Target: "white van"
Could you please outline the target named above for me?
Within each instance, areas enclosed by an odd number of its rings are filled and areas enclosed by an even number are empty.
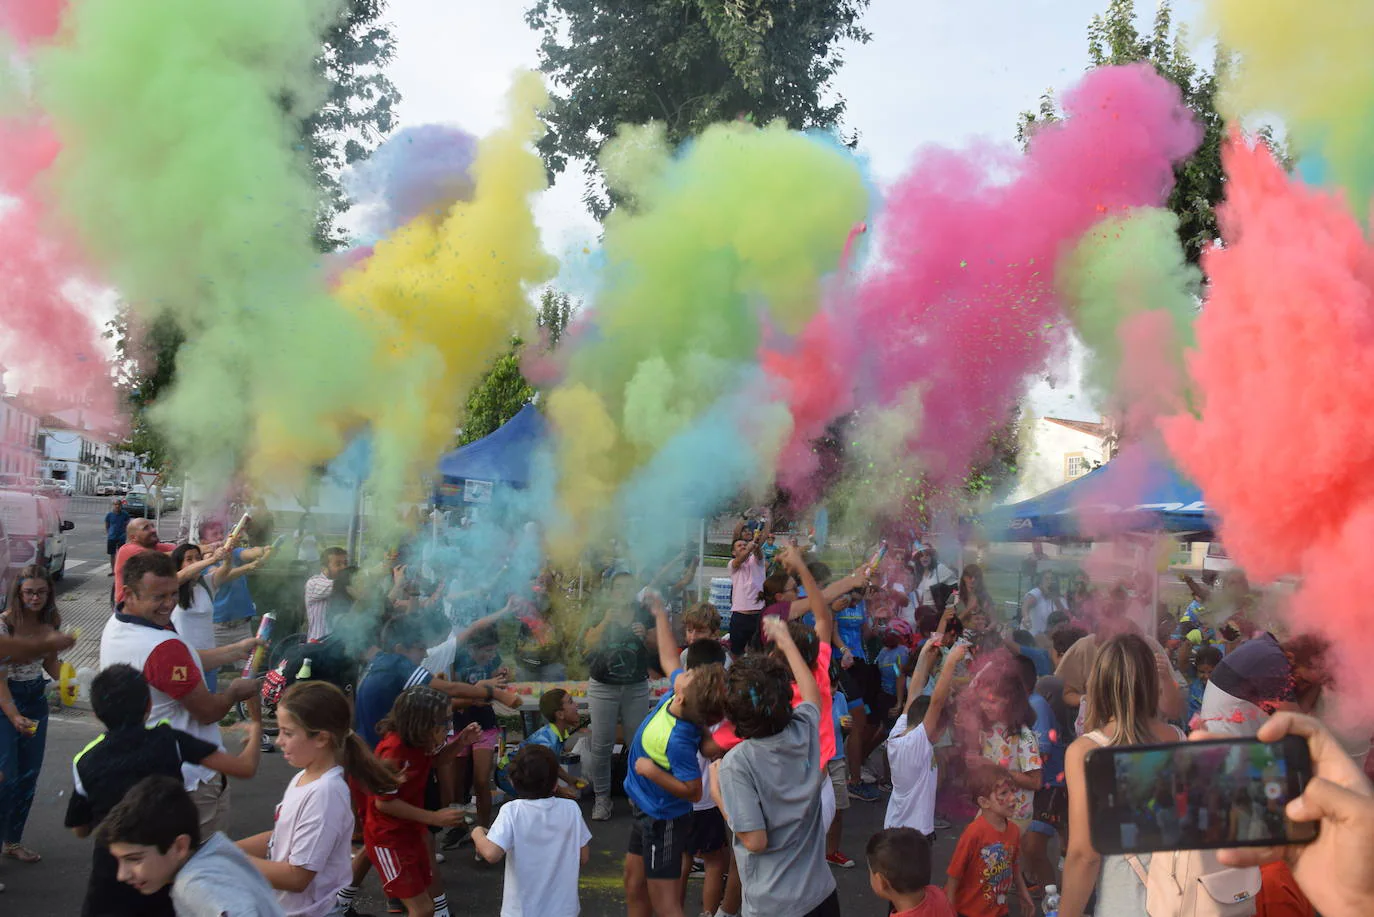
[[[67,554],[65,532],[72,530],[75,524],[61,519],[55,502],[46,497],[15,491],[0,491],[0,521],[4,525],[9,556],[7,565],[9,577],[20,568],[32,564],[44,566],[55,580],[61,579],[64,573]]]

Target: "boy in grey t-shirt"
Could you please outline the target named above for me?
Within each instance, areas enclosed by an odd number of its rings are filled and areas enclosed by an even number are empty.
[[[107,846],[118,863],[118,878],[148,896],[169,885],[177,917],[282,917],[283,913],[275,893],[244,853],[219,831],[201,843],[198,812],[179,777],[151,776],[136,784],[108,814],[98,830],[98,840]]]
[[[712,794],[735,835],[735,855],[741,871],[743,902],[741,917],[833,917],[840,915],[835,881],[825,862],[825,835],[820,798],[822,780],[828,779],[820,754],[820,701],[819,688],[781,618],[768,618],[763,631],[784,653],[803,702],[794,709],[786,669],[772,655],[748,655],[737,660],[727,674],[727,714],[742,741],[713,767]]]

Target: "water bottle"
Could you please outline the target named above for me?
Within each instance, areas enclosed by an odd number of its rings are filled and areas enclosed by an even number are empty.
[[[1045,896],[1042,903],[1042,911],[1043,917],[1058,917],[1058,913],[1060,908],[1060,896],[1055,885],[1051,884],[1046,886],[1045,891]]]
[[[311,657],[305,657],[296,675],[296,680],[301,681],[310,679],[312,674]]]

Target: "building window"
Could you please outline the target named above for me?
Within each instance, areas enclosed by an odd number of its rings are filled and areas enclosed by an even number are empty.
[[[1081,476],[1087,473],[1090,469],[1088,461],[1081,452],[1067,455],[1065,456],[1065,475],[1066,479],[1073,479]]]

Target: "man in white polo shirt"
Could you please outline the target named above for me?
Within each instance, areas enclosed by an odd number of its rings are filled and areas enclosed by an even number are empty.
[[[244,658],[258,642],[251,638],[225,647],[197,652],[174,629],[170,620],[178,598],[177,570],[168,555],[146,549],[128,557],[122,568],[121,593],[122,609],[110,618],[102,634],[100,665],[102,669],[117,663],[129,664],[142,673],[149,685],[152,700],[147,722],[168,721],[172,726],[224,748],[218,723],[235,704],[259,691],[258,679],[235,679],[223,694],[212,694],[205,685],[204,670]],[[203,836],[228,827],[229,790],[224,776],[199,766],[183,764],[183,777],[200,813]]]

